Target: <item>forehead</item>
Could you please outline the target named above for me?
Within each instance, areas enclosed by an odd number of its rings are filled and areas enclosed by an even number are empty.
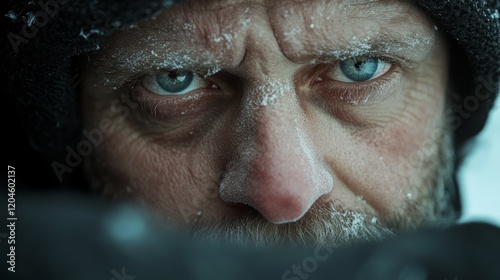
[[[394,18],[404,21],[410,21],[408,15],[419,10],[417,5],[408,0],[351,0],[347,1],[343,0],[275,0],[271,1],[257,0],[239,0],[235,1],[229,0],[188,0],[181,5],[175,6],[178,8],[176,16],[182,17],[186,20],[197,20],[194,18],[190,18],[188,14],[195,13],[208,15],[211,14],[218,17],[228,19],[234,19],[240,16],[240,11],[248,11],[248,9],[259,10],[265,15],[269,17],[284,16],[291,14],[302,14],[302,18],[296,17],[296,19],[307,19],[307,16],[316,16],[320,14],[323,16],[331,15],[359,17],[367,16],[371,17],[377,15]],[[181,13],[183,11],[188,13]]]
[[[192,24],[200,35],[212,33],[217,30],[231,29],[235,32],[248,27],[253,20],[269,23],[273,27],[285,24],[290,29],[297,27],[308,27],[312,29],[331,32],[347,30],[360,26],[381,29],[395,25],[408,28],[417,25],[429,24],[428,18],[418,6],[411,1],[391,0],[352,0],[348,1],[336,0],[277,0],[273,1],[241,0],[237,1],[223,0],[210,1],[204,0],[192,0],[169,9],[147,27],[161,31],[169,31],[176,28],[165,30],[166,26],[176,26],[182,22]],[[369,22],[370,26],[365,25]]]
[[[410,60],[419,54],[432,46],[435,31],[429,17],[410,1],[384,0],[356,0],[352,1],[326,0],[301,1],[297,0],[267,1],[192,0],[167,9],[156,17],[141,23],[138,28],[115,33],[108,41],[111,52],[108,58],[119,52],[132,65],[138,65],[144,61],[154,62],[158,53],[170,53],[172,58],[167,64],[158,66],[158,68],[174,68],[197,67],[201,64],[216,64],[221,67],[231,68],[241,62],[249,43],[256,45],[269,43],[269,35],[273,36],[272,43],[277,43],[283,55],[292,61],[301,63],[319,58],[324,55],[338,57],[360,55],[373,49],[378,49],[390,54],[395,53]]]

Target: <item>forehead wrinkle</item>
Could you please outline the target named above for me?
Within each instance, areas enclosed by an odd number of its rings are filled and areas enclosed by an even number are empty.
[[[196,46],[212,53],[224,60],[225,66],[233,66],[238,65],[243,56],[248,30],[252,27],[251,24],[241,24],[247,20],[252,23],[256,22],[255,18],[263,19],[267,17],[265,5],[262,1],[232,1],[228,4],[223,4],[227,1],[218,1],[202,0],[200,1],[190,1],[183,5],[178,6],[176,11],[170,10],[165,12],[171,13],[177,18],[176,22],[185,23],[189,23],[193,28],[191,34],[182,33],[185,31],[173,28],[177,36],[183,38],[184,48],[190,48]],[[169,24],[169,18],[163,15],[161,20],[156,23],[158,25]]]
[[[175,54],[193,56],[200,58],[204,68],[212,62],[212,67],[225,67],[239,63],[232,61],[243,55],[241,50],[244,43],[240,39],[244,37],[242,27],[235,24],[240,14],[233,11],[244,8],[233,5],[222,7],[213,6],[209,9],[200,9],[201,5],[195,5],[196,9],[192,9],[187,5],[179,5],[168,9],[154,19],[142,22],[137,29],[119,31],[113,34],[106,40],[105,47],[97,57],[100,72],[105,73],[121,72],[126,73],[126,68],[131,71],[146,70],[141,68],[151,67],[152,62],[159,60],[151,55],[153,51],[158,54]],[[224,44],[217,43],[214,39],[218,36],[223,38],[224,35],[235,36],[235,40],[231,43],[231,48],[227,48]],[[196,59],[192,59],[191,63],[186,64],[187,67],[198,67]],[[182,57],[178,61],[182,64]],[[131,66],[138,66],[137,69]],[[129,61],[138,63],[130,63]]]
[[[176,48],[180,54],[185,53],[193,54],[200,52],[216,54],[224,60],[218,65],[222,67],[238,65],[238,60],[243,59],[247,35],[243,33],[243,27],[236,24],[246,8],[250,10],[252,14],[247,16],[256,16],[276,22],[275,18],[279,18],[280,14],[276,13],[276,9],[288,9],[294,12],[294,16],[286,20],[281,19],[286,26],[304,26],[311,15],[318,16],[325,10],[324,5],[328,2],[332,8],[335,22],[347,17],[351,22],[357,22],[371,18],[382,22],[395,23],[394,18],[409,18],[403,14],[411,11],[407,2],[391,0],[365,1],[338,1],[334,2],[323,0],[308,2],[298,0],[282,2],[273,2],[252,1],[247,5],[241,5],[242,1],[232,2],[228,5],[222,5],[224,1],[191,1],[184,5],[179,5],[166,9],[163,14],[152,20],[140,24],[141,28],[135,30],[121,31],[114,45],[114,50],[119,50],[123,56],[134,56],[140,51],[144,53],[143,57],[146,64],[152,59],[147,52],[151,50],[162,52],[175,52]],[[331,30],[323,30],[323,34],[318,34],[319,26],[311,32],[306,32],[306,37],[302,38],[299,43],[307,42],[315,44],[309,47],[321,48],[321,43],[327,47],[344,47],[350,43],[342,38],[333,38],[338,42],[318,42],[317,37],[333,37]],[[219,36],[226,30],[233,34],[241,33],[235,39],[231,48],[225,48],[213,42],[214,36]],[[283,54],[290,59],[298,46],[285,48],[280,44]],[[182,29],[182,23],[192,24],[193,30]],[[350,24],[345,27],[346,20],[341,20],[340,28],[348,28]],[[158,48],[154,47],[156,43],[166,45],[166,47]],[[271,24],[275,35],[280,32],[276,30],[275,24]],[[418,13],[412,12],[412,18],[418,18]],[[398,33],[386,28],[385,33]],[[333,33],[347,33],[337,31]],[[326,22],[325,17],[321,21]],[[312,51],[308,50],[306,54]]]
[[[377,41],[374,46],[381,47],[392,44],[392,49],[408,46],[419,47],[414,42],[418,41],[432,42],[434,37],[434,30],[427,16],[414,4],[407,1],[382,0],[376,1],[345,1],[316,1],[313,6],[303,0],[295,1],[293,6],[275,6],[277,18],[271,20],[281,48],[286,57],[295,62],[304,62],[303,56],[314,56],[316,51],[329,50],[352,50],[360,47],[367,47],[372,40]],[[410,40],[414,43],[406,44],[403,40]],[[357,43],[353,39],[365,39]],[[288,38],[290,33],[294,35],[292,39]],[[379,40],[379,35],[387,41]],[[288,20],[292,18],[297,20]]]
[[[387,14],[391,14],[391,18],[388,19],[391,24],[396,24],[412,22],[412,23],[417,24],[428,25],[432,23],[431,17],[423,11],[421,7],[416,4],[412,1],[404,0],[362,0],[357,3],[352,3],[348,6],[359,8],[364,11],[368,16],[371,13],[375,15],[383,16]],[[411,21],[407,18],[411,16]],[[355,16],[351,14],[351,18]]]

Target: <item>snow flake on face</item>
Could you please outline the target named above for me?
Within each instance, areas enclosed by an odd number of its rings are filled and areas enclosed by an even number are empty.
[[[264,107],[272,105],[276,105],[279,98],[284,96],[288,92],[294,91],[294,88],[291,82],[281,81],[270,79],[263,84],[254,88],[253,91],[255,91],[255,96],[258,96],[257,101],[255,105]]]
[[[338,215],[343,217],[344,218],[348,217],[351,219],[351,223],[349,227],[344,227],[341,229],[345,232],[344,233],[355,237],[359,237],[362,233],[364,228],[365,227],[364,222],[366,218],[366,215],[361,213],[356,212],[352,212],[348,211],[350,212],[339,213],[341,212],[336,212],[332,213],[332,218],[336,218],[338,217],[334,217]]]
[[[208,71],[202,76],[205,78],[207,78],[219,72],[220,70],[221,72],[221,68],[219,66],[215,66],[215,67],[208,69]]]
[[[213,42],[218,43],[224,42],[227,49],[230,49],[233,45],[233,40],[236,39],[237,39],[237,35],[234,35],[229,33],[225,33],[221,35],[223,36],[219,36],[212,39]]]
[[[186,23],[182,24],[182,26],[183,30],[192,31],[194,31],[196,29],[196,25],[185,22]]]
[[[250,10],[247,6],[244,11],[244,16],[246,17],[239,19],[238,23],[242,26],[244,27],[248,27],[250,25],[251,21],[251,19],[247,17],[248,14]]]
[[[239,24],[244,27],[248,27],[250,25],[251,21],[251,19],[249,18],[244,18],[243,20],[243,18],[239,20]]]
[[[290,41],[294,40],[296,36],[301,30],[298,28],[294,28],[290,31],[286,32],[284,32],[284,41]]]

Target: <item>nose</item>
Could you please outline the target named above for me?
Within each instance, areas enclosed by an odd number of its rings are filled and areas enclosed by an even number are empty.
[[[331,191],[333,181],[326,164],[321,161],[313,143],[310,139],[304,115],[299,105],[288,95],[275,100],[275,104],[264,106],[256,106],[249,105],[245,107],[237,122],[236,137],[238,141],[235,154],[220,185],[220,196],[226,203],[239,203],[247,205],[258,211],[270,222],[278,224],[296,221],[304,215],[318,198]]]

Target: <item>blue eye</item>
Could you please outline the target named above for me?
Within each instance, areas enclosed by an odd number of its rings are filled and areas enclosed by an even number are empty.
[[[392,68],[393,64],[388,63],[379,58],[369,57],[365,56],[361,56],[339,61],[333,72],[333,79],[339,81],[348,83],[363,82],[371,80],[381,76],[386,73]]]
[[[161,89],[167,92],[174,93],[178,93],[184,90],[189,87],[193,80],[194,76],[192,72],[182,72],[180,73],[172,71],[173,72],[160,73],[155,75],[156,80]]]
[[[379,67],[379,59],[375,58],[367,57],[359,57],[345,60],[340,62],[340,68],[343,74],[349,79],[353,81],[360,82],[369,80],[375,76]]]
[[[143,85],[150,91],[159,95],[183,95],[198,89],[206,87],[210,84],[209,83],[191,71],[166,71],[164,72],[157,73],[147,77],[143,81]]]

